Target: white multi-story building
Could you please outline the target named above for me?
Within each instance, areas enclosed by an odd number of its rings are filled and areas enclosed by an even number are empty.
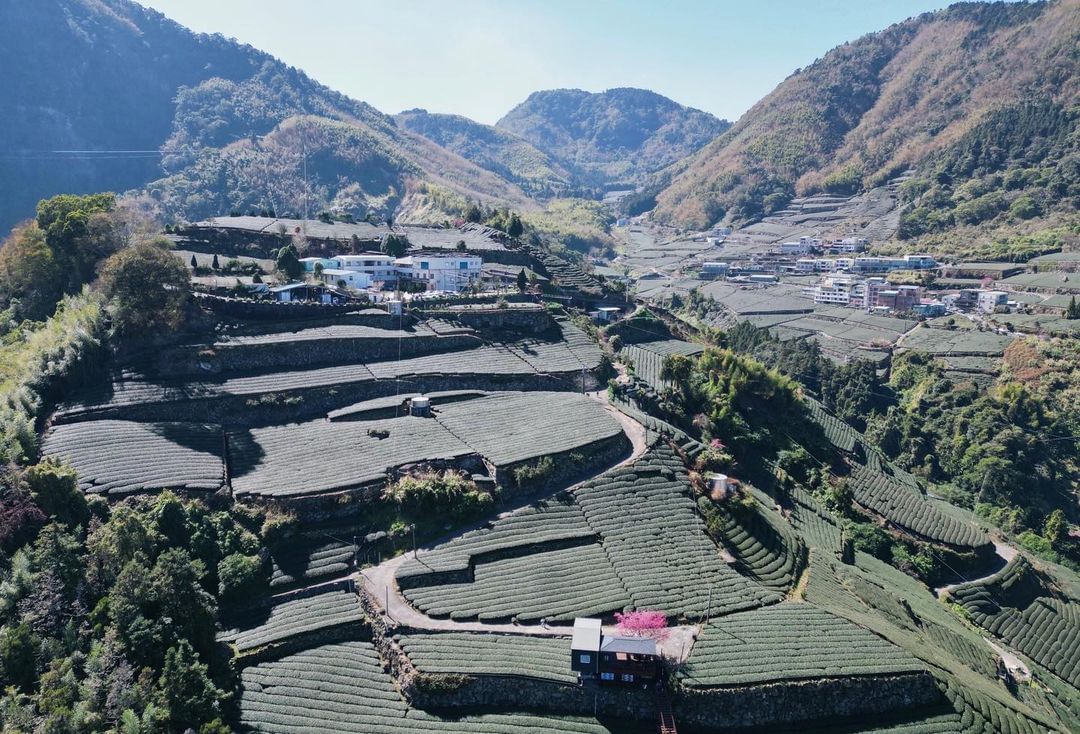
[[[354,255],[343,255],[336,258],[340,263],[340,269],[350,270],[367,274],[373,282],[396,282],[399,278],[399,273],[393,256],[373,253]]]
[[[823,278],[817,285],[804,288],[804,295],[813,298],[815,303],[837,305],[862,305],[858,302],[863,296],[862,287],[863,283],[862,279],[856,276],[845,274],[838,274]]]
[[[868,239],[860,237],[849,237],[835,240],[828,244],[827,249],[834,252],[856,253],[866,250],[869,244]]]
[[[976,308],[983,313],[993,313],[1000,307],[1007,307],[1008,303],[1008,294],[1003,291],[985,291],[979,290],[977,294]]]
[[[396,259],[394,263],[400,279],[424,282],[427,290],[447,291],[454,292],[464,289],[481,278],[483,259],[476,256],[448,256],[419,254]]]

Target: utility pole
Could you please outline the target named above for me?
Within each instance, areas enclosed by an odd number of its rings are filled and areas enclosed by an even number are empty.
[[[414,548],[414,558],[416,558],[418,553],[417,545],[416,540],[416,526],[414,522],[411,526],[413,544]]]
[[[583,364],[582,368],[581,381],[581,385],[582,395],[586,394],[586,373],[587,369]]]
[[[711,609],[712,589],[710,588],[708,592],[708,598],[706,620],[706,624],[708,623],[711,617]]]

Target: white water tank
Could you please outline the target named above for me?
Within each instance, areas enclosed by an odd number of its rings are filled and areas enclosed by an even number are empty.
[[[403,301],[394,299],[387,301],[387,305],[388,313],[393,316],[401,316],[403,312]]]
[[[423,396],[419,396],[411,399],[410,404],[410,415],[421,417],[428,417],[431,413],[430,398]]]

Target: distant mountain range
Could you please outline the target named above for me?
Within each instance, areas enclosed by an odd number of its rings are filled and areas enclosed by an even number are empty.
[[[9,0],[0,5],[0,25],[17,29],[0,48],[0,92],[7,103],[0,127],[6,150],[0,173],[0,230],[32,215],[36,200],[55,193],[146,188],[170,216],[192,218],[233,210],[266,209],[295,212],[331,208],[350,213],[407,214],[431,207],[431,200],[459,202],[469,199],[526,210],[537,207],[533,200],[581,193],[585,187],[602,187],[611,177],[598,172],[605,167],[621,178],[620,155],[639,157],[631,173],[650,173],[707,143],[723,123],[652,93],[625,89],[594,96],[583,92],[553,92],[543,99],[574,98],[578,119],[572,124],[557,116],[544,123],[534,95],[495,128],[455,116],[409,111],[395,118],[335,92],[263,52],[216,35],[197,34],[128,0]],[[606,123],[580,118],[589,97],[596,111],[615,104],[620,113]],[[545,125],[561,131],[553,144],[533,144],[528,133]]]
[[[645,90],[620,88],[598,93],[566,89],[535,92],[491,127],[459,116],[408,110],[393,117],[335,92],[259,50],[221,37],[197,34],[128,0],[8,0],[0,5],[0,24],[11,32],[0,47],[0,94],[7,104],[0,120],[0,231],[31,215],[36,200],[60,192],[142,189],[159,202],[167,217],[192,219],[235,210],[322,211],[435,220],[473,200],[530,213],[556,197],[594,198],[611,189],[637,188],[631,206],[667,223],[698,229],[722,220],[745,224],[783,209],[793,196],[816,192],[851,193],[873,187],[910,168],[917,173],[904,191],[902,236],[933,237],[956,228],[1018,226],[1017,232],[1068,222],[1080,198],[1080,134],[1078,128],[1080,0],[1027,3],[964,3],[911,19],[841,46],[785,80],[734,124]]]

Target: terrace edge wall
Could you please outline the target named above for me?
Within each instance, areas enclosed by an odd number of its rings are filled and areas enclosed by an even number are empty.
[[[943,697],[932,676],[927,671],[917,673],[886,676],[857,676],[695,690],[682,685],[674,692],[673,703],[677,720],[693,728],[710,729],[735,729],[791,725],[819,720],[870,720],[874,717],[905,710],[944,705]]]

